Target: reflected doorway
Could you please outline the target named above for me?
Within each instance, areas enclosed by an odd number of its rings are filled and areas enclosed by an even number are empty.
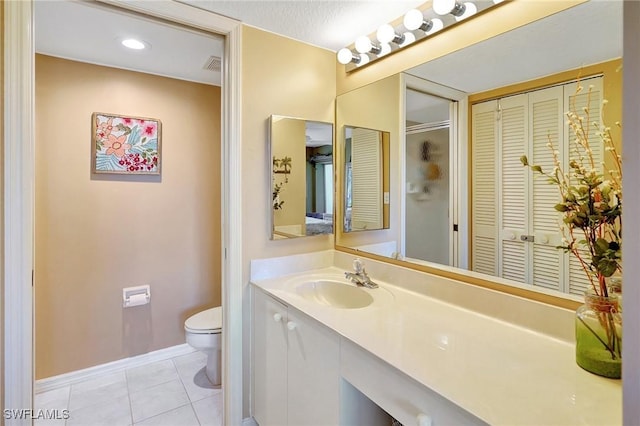
[[[450,225],[452,190],[450,183],[450,167],[452,139],[451,120],[452,101],[408,88],[406,92],[406,133],[403,165],[406,184],[404,197],[404,237],[402,241],[401,255],[403,259],[415,262],[424,261],[453,266],[452,249],[454,233]]]

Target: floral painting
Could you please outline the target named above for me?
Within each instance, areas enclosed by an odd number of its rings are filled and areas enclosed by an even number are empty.
[[[93,173],[143,174],[160,174],[160,150],[161,122],[155,119],[125,116],[101,113],[94,113],[92,117],[93,129]]]

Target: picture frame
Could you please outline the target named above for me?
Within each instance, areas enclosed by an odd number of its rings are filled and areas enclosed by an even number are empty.
[[[131,116],[108,113],[94,112],[92,116],[92,173],[101,174],[146,175],[161,175],[161,121],[153,118]]]

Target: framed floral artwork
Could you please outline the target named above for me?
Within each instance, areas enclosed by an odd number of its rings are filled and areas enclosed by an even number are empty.
[[[132,174],[142,174],[159,175],[161,163],[161,121],[156,119],[127,116],[96,112],[92,114],[92,172],[97,173]]]

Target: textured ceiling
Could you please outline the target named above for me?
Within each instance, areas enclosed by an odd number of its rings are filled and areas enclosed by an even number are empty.
[[[184,2],[229,17],[236,19],[253,26],[334,51],[353,43],[357,37],[375,32],[380,25],[390,22],[403,15],[407,11],[425,3],[425,0],[295,0],[283,1],[261,0],[237,0],[231,1],[209,0],[180,0]]]

